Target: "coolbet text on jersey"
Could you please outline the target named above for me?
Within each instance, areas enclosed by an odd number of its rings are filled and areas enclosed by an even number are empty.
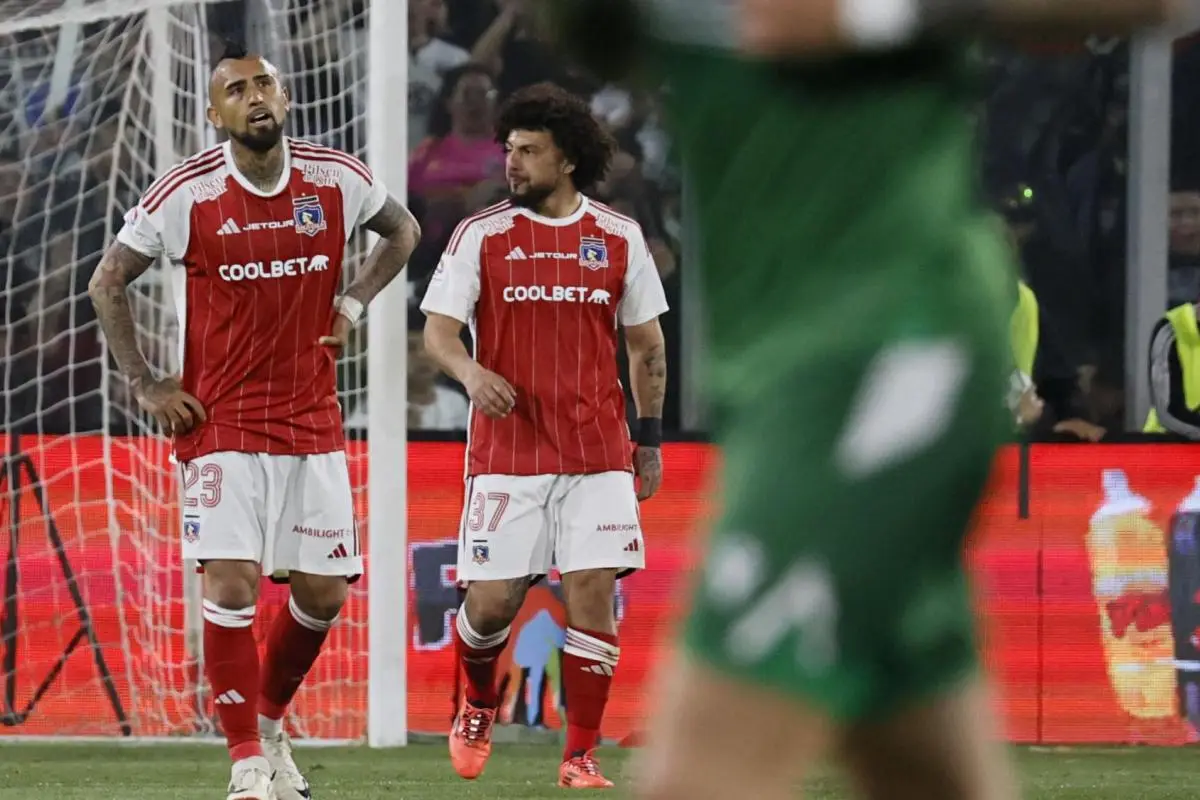
[[[294,139],[284,139],[284,172],[272,192],[259,191],[235,169],[228,145],[215,146],[181,163],[156,181],[128,214],[117,240],[148,257],[165,256],[180,323],[181,387],[204,404],[209,421],[174,439],[180,461],[221,450],[297,456],[331,452],[344,448],[342,420],[336,394],[334,354],[317,342],[329,330],[334,314],[333,302],[341,280],[344,250],[352,231],[379,211],[388,196],[384,187],[360,160],[335,150]]]

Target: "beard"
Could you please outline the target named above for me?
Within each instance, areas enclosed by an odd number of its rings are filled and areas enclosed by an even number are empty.
[[[515,206],[536,210],[554,191],[556,187],[552,185],[544,185],[540,186],[528,184],[524,192],[520,193],[509,190],[509,200]]]
[[[243,132],[230,132],[229,137],[251,151],[257,153],[265,153],[273,149],[281,141],[283,134],[283,126],[277,123],[271,127],[263,129],[249,129]]]

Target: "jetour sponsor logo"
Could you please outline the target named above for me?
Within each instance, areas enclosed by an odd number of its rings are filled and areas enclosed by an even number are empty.
[[[275,230],[294,227],[294,220],[289,219],[287,220],[280,220],[244,223],[241,227],[243,231],[251,232],[265,230]]]
[[[218,269],[218,273],[223,280],[231,282],[254,280],[276,279],[326,271],[330,268],[330,258],[324,255],[316,255],[310,258],[302,257],[284,260],[253,261],[242,264],[223,264]]]

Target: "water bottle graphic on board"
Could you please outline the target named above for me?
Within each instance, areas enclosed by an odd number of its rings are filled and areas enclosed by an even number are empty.
[[[1168,554],[1172,624],[1180,713],[1195,730],[1200,730],[1200,553],[1200,477],[1197,477],[1192,491],[1180,504],[1171,520]]]
[[[1102,471],[1104,497],[1100,507],[1092,516],[1087,540],[1094,595],[1098,607],[1107,672],[1120,706],[1132,717],[1149,719],[1173,716],[1178,706],[1168,583],[1168,563],[1164,533],[1149,518],[1150,502],[1132,491],[1126,473],[1116,468]]]

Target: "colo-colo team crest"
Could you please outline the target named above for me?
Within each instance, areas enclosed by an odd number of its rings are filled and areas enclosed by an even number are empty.
[[[593,271],[608,268],[607,249],[604,239],[597,237],[581,237],[580,242],[579,259],[582,266]]]
[[[319,197],[315,196],[293,198],[293,210],[294,228],[297,233],[312,236],[326,230],[327,224]]]

